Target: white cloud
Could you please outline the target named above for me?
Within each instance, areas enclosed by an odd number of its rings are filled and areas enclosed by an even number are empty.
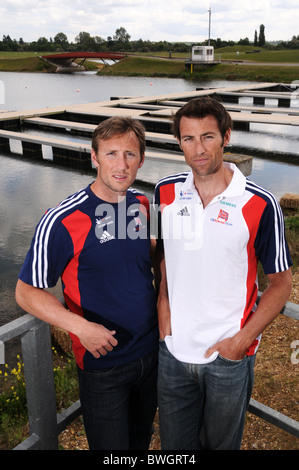
[[[211,37],[237,41],[241,38],[248,37],[253,40],[255,30],[259,31],[260,24],[265,24],[266,40],[291,39],[293,35],[299,35],[298,19],[299,15],[298,0],[250,0],[240,3],[225,0],[221,1],[202,1],[199,6],[192,0],[176,0],[165,2],[158,0],[147,0],[143,1],[131,0],[104,0],[100,1],[90,0],[86,2],[81,0],[18,0],[6,0],[0,7],[0,32],[15,39],[23,38],[26,42],[36,40],[40,37],[52,38],[59,32],[64,32],[72,42],[80,31],[86,31],[93,35],[105,37],[114,35],[116,29],[123,26],[130,35],[132,39],[182,41],[202,41],[208,37],[209,6],[212,10],[211,21]]]

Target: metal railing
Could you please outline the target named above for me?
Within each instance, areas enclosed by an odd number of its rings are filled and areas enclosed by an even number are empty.
[[[26,387],[27,403],[30,437],[17,446],[14,450],[58,450],[58,435],[77,417],[81,414],[81,406],[79,400],[61,414],[57,414],[55,392],[50,327],[45,323],[29,314],[27,314],[5,325],[0,328],[0,340],[3,343],[20,336],[24,366],[24,371]]]
[[[79,400],[62,413],[57,414],[56,405],[50,328],[49,325],[28,314],[0,327],[0,342],[4,343],[10,340],[20,336],[22,349],[26,387],[29,427],[30,437],[14,448],[14,450],[58,450],[58,435],[76,418],[81,414],[81,406]],[[299,438],[299,422],[284,415],[256,401],[251,398],[248,411],[264,419],[294,436]],[[292,318],[299,320],[299,305],[288,302],[281,313]]]

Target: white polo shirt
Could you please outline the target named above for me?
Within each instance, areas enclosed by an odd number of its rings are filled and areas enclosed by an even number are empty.
[[[280,207],[273,195],[251,182],[232,164],[224,164],[234,171],[231,182],[224,192],[218,195],[204,208],[195,186],[192,172],[179,174],[162,179],[157,185],[155,191],[154,206],[161,217],[162,236],[165,254],[169,299],[170,303],[172,336],[166,337],[166,343],[171,353],[179,360],[190,363],[209,363],[217,357],[217,352],[207,359],[204,355],[207,349],[218,341],[234,335],[240,330],[255,310],[258,290],[257,279],[257,261],[260,260],[266,274],[284,271],[290,267],[291,262],[284,234],[284,222]],[[260,339],[258,337],[246,353],[252,355],[257,349]]]

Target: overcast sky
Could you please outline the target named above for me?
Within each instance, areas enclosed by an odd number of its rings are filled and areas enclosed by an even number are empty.
[[[61,32],[65,33],[70,43],[74,41],[79,32],[86,31],[92,36],[100,36],[105,39],[109,36],[113,36],[117,28],[124,27],[130,35],[132,40],[140,39],[154,41],[201,42],[208,38],[209,26],[209,8],[211,8],[211,38],[237,41],[241,38],[247,37],[253,42],[255,29],[259,33],[259,26],[264,23],[266,40],[290,40],[293,35],[299,35],[299,0],[251,0],[233,1],[229,0],[209,1],[202,0],[197,2],[193,0],[2,0],[0,7],[0,40],[4,34],[18,40],[22,37],[25,42],[34,41],[41,37],[54,38],[57,33]]]

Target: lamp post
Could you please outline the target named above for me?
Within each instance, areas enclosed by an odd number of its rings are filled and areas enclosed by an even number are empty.
[[[211,22],[211,8],[210,6],[208,11],[209,13],[209,31],[208,42],[209,47],[210,45],[210,38]]]

